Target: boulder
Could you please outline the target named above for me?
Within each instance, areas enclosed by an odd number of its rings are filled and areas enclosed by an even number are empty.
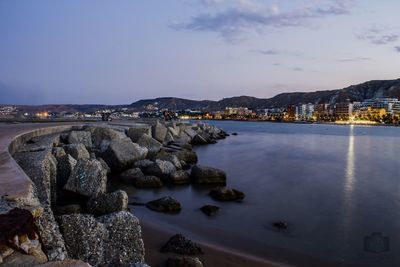
[[[146,204],[146,207],[152,210],[160,212],[173,213],[180,212],[181,208],[181,204],[176,200],[171,197],[164,197],[159,199],[151,201]]]
[[[119,175],[121,181],[122,181],[128,184],[134,184],[136,181],[136,179],[144,177],[144,175],[140,168],[131,168],[133,169],[129,169],[123,172]]]
[[[284,221],[276,221],[271,224],[274,228],[276,228],[280,230],[286,230],[288,227],[288,223]]]
[[[122,211],[113,213],[96,218],[91,215],[76,214],[60,216],[60,225],[62,229],[69,254],[71,258],[78,259],[89,263],[95,266],[136,266],[144,266],[144,246],[141,234],[141,230],[138,219],[130,212]]]
[[[144,173],[147,175],[151,175],[167,179],[172,173],[176,171],[176,169],[174,165],[171,162],[157,159],[153,164],[145,168]]]
[[[201,211],[205,214],[209,216],[212,216],[216,214],[221,209],[217,206],[211,205],[206,205],[202,207],[201,206]]]
[[[88,129],[91,133],[92,135],[93,145],[99,149],[102,145],[104,150],[108,148],[107,147],[111,142],[112,141],[129,139],[124,132],[123,132],[113,129],[105,127],[92,127]]]
[[[144,135],[149,135],[147,136],[151,137],[151,127],[147,125],[142,125],[144,126],[140,126],[129,128],[127,132],[127,135],[132,141],[137,143],[140,138]]]
[[[52,149],[52,153],[54,157],[58,160],[58,158],[59,158],[66,155],[66,153],[63,147],[53,147]]]
[[[74,158],[77,160],[82,159],[90,159],[90,155],[88,151],[85,146],[85,145],[79,143],[77,144],[73,144],[65,145],[64,148],[67,154],[69,154]]]
[[[158,141],[162,143],[164,141],[168,130],[167,129],[165,126],[157,121],[155,125],[152,126],[152,137]]]
[[[58,188],[63,188],[67,182],[71,174],[77,163],[77,161],[71,155],[67,154],[57,159],[58,160],[57,165],[57,184]]]
[[[180,161],[177,156],[170,153],[168,153],[164,151],[160,151],[155,157],[155,159],[157,159],[171,162],[176,168],[177,169],[182,169],[182,166]]]
[[[233,189],[224,187],[222,188],[217,188],[210,191],[210,195],[213,199],[221,201],[240,201],[244,199],[245,195],[244,193],[235,189]]]
[[[171,133],[172,132],[167,132],[164,142],[167,143],[171,143],[175,141],[175,139]]]
[[[89,197],[94,197],[98,195],[106,192],[107,180],[107,171],[101,163],[101,162],[95,159],[83,159],[78,161],[69,178],[66,185],[65,184],[64,189],[70,191]]]
[[[168,181],[172,184],[178,185],[183,184],[188,184],[191,182],[189,174],[185,171],[181,170],[179,170],[172,173],[171,173],[170,177]]]
[[[87,131],[71,131],[68,136],[68,143],[71,144],[76,144],[80,143],[84,145],[85,147],[90,148],[92,147],[92,139],[91,132]]]
[[[226,173],[223,171],[215,168],[199,165],[194,165],[191,172],[191,177],[193,181],[194,182],[198,184],[220,184],[225,185],[226,183]]]
[[[135,167],[139,168],[143,171],[144,170],[155,162],[152,161],[147,159],[143,159],[145,160],[140,160],[135,162],[133,165]]]
[[[160,150],[162,146],[162,144],[150,136],[146,134],[144,134],[138,139],[137,144],[138,144],[142,147],[143,147],[147,148],[148,152],[148,157],[152,157],[156,155]]]
[[[193,139],[197,134],[197,132],[191,128],[188,128],[183,131],[191,138],[189,139]]]
[[[195,243],[180,234],[176,234],[169,239],[165,245],[161,248],[161,252],[166,253],[174,253],[184,255],[194,255],[203,254],[203,252],[201,248]]]
[[[135,181],[135,187],[140,188],[159,188],[163,186],[161,179],[155,176],[149,175],[145,175],[147,176],[138,177]]]
[[[209,141],[202,136],[198,134],[196,135],[195,135],[191,141],[191,144],[194,145],[205,145],[209,143]]]
[[[174,257],[172,258],[168,258],[166,265],[166,267],[203,267],[203,265],[201,261],[197,258],[189,257]]]
[[[80,205],[78,204],[68,204],[70,205],[58,206],[53,206],[52,208],[55,214],[58,215],[76,214],[82,213],[82,209]]]
[[[172,153],[177,156],[179,160],[182,160],[189,164],[196,164],[198,160],[197,154],[193,151],[185,149],[184,150],[176,151]]]
[[[139,146],[138,144],[134,143],[130,140],[113,140],[109,145],[106,151],[102,153],[102,157],[105,161],[110,167],[112,171],[116,172],[120,172],[124,170],[129,169],[134,162],[145,158],[147,154],[147,149]]]
[[[99,215],[106,214],[119,211],[126,211],[128,207],[128,196],[126,192],[121,190],[119,190],[111,193],[101,194],[95,197],[90,198],[86,206],[88,212],[95,215]]]
[[[80,260],[68,259],[69,260],[59,261],[55,261],[49,262],[42,264],[34,266],[35,267],[91,267],[91,265]]]
[[[168,132],[174,137],[179,137],[179,135],[180,129],[177,127],[168,127]]]

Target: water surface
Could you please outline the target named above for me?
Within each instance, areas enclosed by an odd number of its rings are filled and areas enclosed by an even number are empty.
[[[168,195],[175,197],[184,205],[180,215],[168,215],[152,212],[143,207],[134,207],[134,212],[140,219],[157,221],[164,227],[174,228],[195,238],[215,244],[224,246],[257,256],[301,266],[398,266],[400,262],[400,179],[399,171],[400,128],[382,127],[348,126],[220,121],[212,122],[230,132],[237,132],[239,136],[232,136],[215,144],[196,148],[200,164],[212,166],[226,170],[228,177],[228,185],[245,192],[247,196],[243,203],[222,203],[213,201],[208,195],[209,188],[186,186],[170,187],[157,190],[137,190],[131,187],[125,188],[133,201],[146,201]],[[381,253],[365,252],[365,238],[375,232],[389,238],[390,250],[383,253],[379,238],[372,246]],[[223,208],[217,216],[209,218],[198,209],[205,204],[215,204]],[[281,232],[274,229],[269,225],[278,219],[289,222],[289,230]]]

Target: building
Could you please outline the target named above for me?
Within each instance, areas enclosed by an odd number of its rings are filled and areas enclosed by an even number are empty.
[[[307,104],[303,104],[296,106],[295,111],[295,119],[298,120],[313,120],[314,116],[315,106],[314,104],[309,103]]]
[[[349,120],[353,115],[353,104],[348,101],[344,103],[339,103],[335,104],[334,111],[334,115],[336,119],[343,120]]]

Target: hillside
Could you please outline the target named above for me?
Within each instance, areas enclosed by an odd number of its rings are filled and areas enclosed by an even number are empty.
[[[150,104],[155,105],[161,109],[179,110],[186,109],[208,110],[212,111],[217,110],[222,110],[228,107],[248,107],[254,109],[282,107],[304,103],[338,103],[343,102],[349,99],[352,101],[360,101],[371,98],[387,97],[400,98],[400,79],[395,80],[379,80],[366,82],[358,85],[353,85],[343,89],[310,92],[282,93],[268,99],[257,98],[248,96],[243,96],[227,98],[217,101],[211,101],[205,100],[199,101],[170,97],[142,100],[136,102],[130,105],[131,108],[141,110],[145,106]]]

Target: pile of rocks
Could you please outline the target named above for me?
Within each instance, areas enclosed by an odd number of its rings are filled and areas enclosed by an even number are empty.
[[[171,123],[164,124],[157,122],[152,125],[140,124],[127,126],[103,125],[99,126],[87,125],[68,132],[33,138],[21,146],[13,156],[35,184],[38,197],[43,210],[34,223],[41,241],[40,251],[45,252],[46,260],[55,261],[62,261],[69,258],[78,259],[94,265],[115,266],[121,265],[144,266],[144,248],[139,221],[132,213],[128,212],[128,195],[120,190],[113,192],[108,191],[111,177],[118,177],[122,181],[138,188],[156,188],[168,184],[176,185],[192,183],[226,185],[226,175],[223,171],[210,167],[197,165],[197,156],[191,145],[202,145],[214,143],[219,139],[225,138],[227,134],[219,128],[202,123],[197,124]],[[181,205],[174,199],[167,197],[146,203],[150,209],[163,212],[179,212]]]

